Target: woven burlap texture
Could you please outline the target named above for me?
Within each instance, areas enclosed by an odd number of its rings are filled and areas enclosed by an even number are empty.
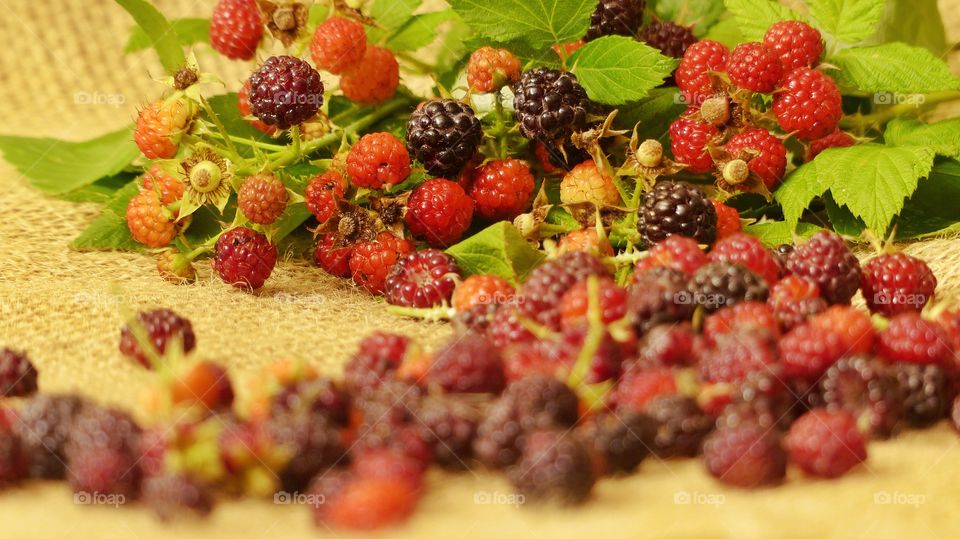
[[[403,321],[384,313],[382,304],[344,282],[297,261],[281,262],[266,286],[255,294],[240,293],[212,278],[207,264],[200,264],[200,283],[179,287],[160,281],[151,258],[137,254],[73,252],[66,246],[99,212],[95,204],[76,204],[43,196],[5,162],[0,163],[0,343],[28,350],[40,371],[43,391],[80,391],[100,401],[135,410],[148,376],[119,357],[116,346],[122,308],[169,307],[192,319],[198,336],[198,354],[228,364],[237,383],[254,376],[265,363],[284,357],[303,357],[334,376],[360,337],[376,328],[400,331],[433,346],[450,334],[446,325]],[[702,471],[699,461],[645,462],[636,477],[600,481],[594,501],[579,510],[517,508],[509,504],[510,487],[502,477],[479,472],[455,474],[431,472],[428,493],[411,523],[387,534],[408,537],[824,537],[952,537],[960,525],[955,508],[960,452],[957,436],[945,426],[871,445],[869,464],[841,481],[817,482],[792,475],[786,486],[762,492],[744,492],[722,488]],[[163,73],[151,52],[123,56],[122,49],[132,23],[117,5],[107,0],[0,0],[0,33],[7,38],[0,54],[4,82],[0,86],[0,134],[44,135],[79,140],[130,124],[139,105],[163,91],[152,79]],[[159,526],[143,508],[78,506],[64,484],[34,484],[0,493],[0,535],[6,538],[311,537],[331,535],[312,526],[307,507],[277,507],[268,501],[223,501],[209,521]],[[943,238],[909,246],[907,252],[927,259],[940,278],[942,295],[960,297],[960,243]],[[220,74],[230,89],[236,89],[249,68],[202,49],[197,54],[204,69]],[[214,1],[163,0],[154,3],[169,17],[208,16]],[[950,28],[960,28],[958,2],[943,2]]]

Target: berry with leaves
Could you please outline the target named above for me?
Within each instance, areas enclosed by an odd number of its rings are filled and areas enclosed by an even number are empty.
[[[774,51],[780,58],[786,73],[802,67],[813,67],[817,64],[824,49],[823,39],[819,31],[802,21],[790,20],[785,20],[776,23],[767,30],[764,36],[764,45]]]
[[[808,68],[802,67],[789,72],[780,83],[774,96],[773,109],[781,128],[788,133],[793,133],[802,140],[812,140],[824,137],[834,132],[837,128],[842,115],[841,93],[835,81],[822,72]]]
[[[536,68],[522,74],[519,81],[513,86],[515,117],[522,134],[529,139],[546,143],[566,140],[572,134],[585,128],[587,121],[587,115],[592,105],[584,89],[573,74],[548,68]]]

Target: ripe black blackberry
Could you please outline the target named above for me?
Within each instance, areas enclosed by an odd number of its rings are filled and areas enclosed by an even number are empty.
[[[657,430],[654,438],[653,453],[660,457],[693,457],[699,453],[703,440],[714,428],[715,420],[703,411],[692,398],[679,395],[665,395],[654,398],[643,411],[658,423]]]
[[[904,363],[896,363],[896,375],[902,393],[904,418],[912,426],[918,428],[928,427],[947,415],[953,400],[952,384],[948,374],[942,367],[933,364],[923,365]]]
[[[600,0],[590,19],[590,25],[585,37],[585,41],[591,41],[600,37],[612,35],[634,36],[642,23],[645,0]]]
[[[769,290],[764,280],[748,269],[740,265],[721,262],[711,262],[698,269],[694,274],[688,285],[691,300],[698,305],[703,305],[707,311],[712,312],[745,301],[765,302],[769,294]]]
[[[469,160],[474,157],[483,137],[481,125],[470,106],[452,99],[434,99],[420,104],[408,119],[406,139],[408,152],[422,163],[428,173],[437,177],[455,177]]]
[[[122,354],[136,361],[148,369],[153,367],[150,356],[142,349],[130,324],[138,323],[152,345],[157,356],[163,356],[166,352],[167,346],[173,342],[178,341],[184,353],[188,353],[196,347],[196,338],[190,321],[169,309],[162,308],[139,312],[132,321],[121,327],[119,349]]]
[[[613,412],[598,414],[580,428],[578,434],[590,448],[595,458],[598,458],[601,464],[600,468],[608,475],[633,472],[640,463],[652,450],[658,426],[657,422],[647,415],[627,411],[618,413]]]
[[[655,326],[689,320],[693,317],[696,306],[687,290],[689,278],[685,272],[665,267],[657,267],[646,271],[635,279],[628,289],[627,312],[627,319],[632,322],[639,335],[644,335]]]
[[[166,522],[186,516],[206,517],[212,511],[214,502],[213,497],[208,488],[198,481],[186,475],[161,475],[143,480],[141,499],[152,510],[159,520]]]
[[[595,482],[590,453],[585,445],[578,439],[562,430],[542,430],[533,432],[528,436],[519,463],[508,472],[511,482],[518,493],[524,496],[525,502],[552,502],[562,504],[576,504],[584,502],[589,496]]]
[[[477,430],[478,418],[476,412],[472,407],[449,398],[431,397],[424,400],[415,414],[423,426],[426,439],[433,447],[435,462],[444,467],[455,469],[464,468],[472,455],[472,444]]]
[[[28,396],[36,392],[38,387],[38,375],[36,369],[25,353],[18,352],[9,348],[5,348],[0,351],[0,397],[21,397]]]
[[[641,35],[641,39],[652,47],[661,51],[664,55],[675,58],[682,58],[687,48],[698,41],[690,27],[679,25],[670,21],[661,21],[657,20],[648,24]]]
[[[574,285],[592,276],[608,276],[609,271],[598,258],[584,252],[578,251],[565,254],[539,266],[531,272],[521,291],[524,300],[517,302],[520,314],[552,329],[559,329],[561,325],[559,306],[561,298]]]
[[[324,86],[319,74],[309,63],[293,56],[272,56],[249,78],[250,86],[249,101],[252,114],[267,125],[275,126],[280,129],[286,129],[304,122],[316,115],[323,103]]]
[[[692,238],[701,244],[711,245],[716,240],[717,217],[716,210],[704,191],[697,187],[683,182],[664,181],[657,184],[652,191],[647,192],[644,196],[643,203],[639,211],[638,227],[648,247],[665,239],[670,235],[675,234]]]
[[[63,479],[65,474],[65,445],[71,431],[74,418],[89,403],[81,397],[72,395],[38,395],[30,399],[18,415],[19,420],[15,425],[15,431],[21,438],[23,447],[31,457],[29,469],[31,479]]]
[[[827,408],[832,411],[846,410],[858,417],[859,424],[865,427],[872,437],[883,438],[891,437],[902,417],[903,409],[901,392],[894,367],[889,364],[873,358],[857,356],[842,359],[829,368],[819,383],[823,400]]]
[[[588,113],[592,106],[586,92],[572,73],[546,68],[537,68],[524,73],[513,88],[515,116],[523,134],[526,138],[543,142],[554,142],[567,139],[573,133],[586,127]]]
[[[280,482],[284,490],[290,492],[304,491],[316,474],[323,472],[341,460],[345,452],[338,430],[331,425],[324,414],[315,412],[292,411],[271,417],[264,425],[264,434],[273,446],[287,452],[291,457],[279,473]]]
[[[67,477],[75,493],[120,494],[132,500],[139,493],[142,474],[139,466],[141,429],[130,415],[123,411],[88,405],[75,416],[64,450],[67,463]]]

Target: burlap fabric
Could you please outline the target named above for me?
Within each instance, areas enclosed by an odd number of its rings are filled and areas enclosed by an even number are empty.
[[[296,261],[281,262],[265,288],[254,295],[237,292],[212,278],[206,264],[200,264],[201,280],[195,286],[177,287],[158,280],[152,258],[126,253],[76,253],[66,244],[98,214],[97,205],[71,203],[43,196],[0,160],[0,344],[27,349],[38,366],[44,391],[80,391],[100,401],[135,409],[147,375],[119,357],[116,346],[121,307],[170,307],[192,319],[198,335],[198,353],[225,362],[238,382],[255,375],[263,364],[282,357],[303,357],[334,375],[359,338],[373,329],[397,330],[433,345],[450,333],[445,325],[404,321],[385,314],[381,304],[348,284]],[[702,471],[700,461],[646,462],[637,476],[599,482],[594,502],[575,510],[515,508],[505,479],[484,473],[430,473],[428,493],[411,523],[388,534],[409,537],[848,537],[954,537],[960,527],[957,511],[960,446],[957,435],[944,426],[871,445],[869,465],[839,482],[810,481],[793,475],[784,487],[760,492],[743,492],[722,488]],[[0,133],[85,139],[132,122],[139,104],[163,91],[152,79],[163,72],[150,51],[126,57],[121,53],[132,21],[110,0],[0,0],[0,72]],[[36,484],[0,493],[0,536],[5,538],[316,537],[326,534],[312,526],[307,508],[276,506],[268,501],[224,501],[208,521],[161,526],[141,507],[90,507],[77,504],[63,484]],[[950,238],[911,245],[906,251],[927,259],[940,278],[943,295],[960,293],[960,244]],[[199,55],[203,68],[219,73],[233,90],[248,67],[203,51]],[[164,0],[155,2],[168,16],[207,16],[214,1]],[[944,0],[944,10],[955,41],[960,33],[960,2]]]

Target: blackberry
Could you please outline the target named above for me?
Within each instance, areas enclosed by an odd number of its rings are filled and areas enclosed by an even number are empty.
[[[951,381],[946,371],[938,365],[920,365],[904,363],[897,363],[895,367],[897,380],[902,392],[904,417],[911,426],[919,428],[927,427],[947,416],[953,399]]]
[[[21,438],[24,449],[31,457],[29,472],[32,479],[63,479],[65,474],[65,446],[71,431],[74,418],[88,403],[84,398],[72,395],[37,395],[27,402],[25,407],[18,414],[19,421],[15,425],[15,429]]]
[[[738,425],[719,429],[708,438],[704,445],[704,461],[708,471],[723,482],[738,487],[751,488],[779,483],[786,475],[787,454],[783,447],[779,434],[752,422],[745,422]]]
[[[133,499],[140,491],[141,470],[139,466],[141,429],[130,415],[123,411],[88,405],[75,417],[64,451],[67,461],[67,477],[74,491],[80,493],[118,494]]]
[[[428,174],[438,177],[456,177],[460,171],[475,155],[483,137],[481,125],[470,106],[452,99],[435,99],[421,103],[408,119],[406,139],[408,152],[422,163]]]
[[[595,457],[599,458],[605,474],[610,475],[633,472],[641,462],[652,450],[657,429],[657,422],[646,415],[627,411],[618,413],[610,412],[596,415],[578,431],[579,436],[591,449]]]
[[[521,291],[524,300],[517,303],[520,314],[552,329],[559,329],[561,325],[560,304],[563,296],[571,287],[591,276],[608,276],[609,272],[599,259],[585,252],[571,252],[543,264],[531,272]]]
[[[480,303],[473,306],[466,310],[457,311],[450,322],[456,334],[462,334],[470,332],[482,335],[486,335],[491,325],[495,313],[501,306],[495,303]]]
[[[524,496],[525,501],[536,502],[553,502],[561,504],[576,504],[584,502],[589,496],[595,482],[590,454],[585,445],[575,437],[559,430],[542,430],[531,433],[528,437],[520,459],[516,466],[510,470],[509,475],[511,481],[518,493]]]
[[[566,140],[575,132],[585,128],[591,103],[585,91],[573,74],[547,68],[539,68],[524,72],[519,81],[513,86],[515,116],[523,135],[529,139],[545,142]]]
[[[352,393],[356,394],[369,389],[375,389],[400,366],[406,355],[411,340],[405,336],[381,332],[375,332],[362,340],[357,351],[344,367],[344,383],[347,390]]]
[[[189,353],[196,347],[196,338],[190,321],[169,309],[161,308],[148,311],[142,311],[137,314],[134,321],[129,322],[121,328],[119,349],[122,354],[136,361],[146,368],[151,369],[152,365],[150,357],[142,350],[135,334],[131,327],[131,323],[138,323],[146,334],[157,355],[162,356],[166,353],[167,345],[178,339],[184,353]]]
[[[473,408],[448,398],[427,398],[417,410],[417,418],[423,425],[427,439],[433,446],[435,460],[440,466],[456,469],[464,468],[472,455],[472,444],[477,430],[478,418]]]
[[[304,122],[316,115],[323,103],[324,85],[318,72],[309,63],[291,56],[272,56],[249,78],[250,86],[249,101],[252,114],[264,123],[282,129],[286,129]]]
[[[633,37],[642,23],[645,6],[645,0],[600,0],[590,19],[590,25],[584,39],[590,41],[604,36],[619,35]]]
[[[810,279],[819,286],[822,297],[830,304],[847,304],[860,287],[861,281],[861,269],[858,259],[850,251],[843,239],[839,235],[824,231],[815,234],[805,243],[796,247],[788,257],[786,267],[789,273]]]
[[[279,479],[284,490],[288,492],[303,491],[314,476],[326,470],[341,460],[345,452],[340,436],[336,428],[330,425],[325,415],[319,413],[299,412],[288,412],[271,417],[264,425],[264,434],[274,446],[289,453],[290,458],[279,473]]]
[[[902,416],[902,394],[894,368],[888,364],[876,359],[861,356],[847,358],[843,358],[829,368],[819,383],[819,388],[827,409],[833,411],[847,410],[857,416],[859,424],[872,436],[879,438],[888,438],[894,433]]]
[[[18,352],[8,348],[0,349],[0,398],[7,397],[23,397],[28,396],[36,392],[38,388],[38,372],[25,353]]]
[[[320,413],[325,415],[333,424],[346,425],[348,418],[349,394],[337,384],[325,378],[303,380],[293,384],[283,386],[272,398],[270,404],[270,416],[279,415],[289,412],[304,413]]]
[[[675,58],[682,58],[687,48],[698,40],[690,27],[679,25],[670,21],[652,21],[643,31],[641,39],[652,47],[660,50],[662,54]]]
[[[680,395],[663,395],[655,398],[645,407],[644,412],[657,422],[657,430],[654,438],[653,453],[662,458],[673,457],[693,457],[699,453],[704,438],[713,430],[715,421],[701,409],[693,399]]]
[[[437,249],[426,249],[408,254],[397,262],[390,271],[385,282],[385,295],[388,302],[394,305],[423,308],[449,304],[461,270],[451,256]]]
[[[723,262],[711,262],[697,270],[693,276],[688,286],[691,301],[699,305],[703,305],[707,311],[712,312],[724,307],[728,307],[744,301],[765,302],[770,291],[763,279],[748,269],[740,265],[730,264]]]
[[[186,515],[202,517],[209,515],[213,508],[214,501],[211,493],[208,488],[198,481],[186,475],[162,475],[148,478],[143,481],[141,497],[143,501],[154,513],[160,520],[166,522],[181,518]]]
[[[692,318],[696,306],[687,291],[689,276],[682,271],[660,266],[646,271],[634,280],[628,290],[627,308],[628,312],[627,319],[631,320],[639,335],[644,335],[657,325],[686,321]]]
[[[772,365],[769,371],[752,373],[734,388],[730,404],[725,406],[717,420],[717,428],[730,427],[746,422],[754,422],[765,428],[787,431],[795,416],[794,410],[795,404],[794,397],[780,378],[780,371]]]
[[[704,191],[697,187],[683,182],[664,181],[657,184],[652,191],[645,194],[639,213],[638,228],[646,245],[650,246],[665,239],[670,235],[675,234],[692,238],[700,244],[712,244],[716,238],[717,216],[716,210]]]
[[[436,353],[433,363],[430,367],[426,377],[429,382],[435,383],[445,391],[459,393],[499,393],[505,387],[505,379],[500,351],[485,337],[473,334],[468,334],[453,339]]]
[[[425,434],[422,424],[415,419],[415,412],[420,407],[425,395],[425,390],[420,386],[396,380],[388,380],[374,390],[366,392],[357,400],[356,405],[360,418],[356,441],[351,453],[372,449],[391,449],[416,460],[424,467],[433,459],[433,445]]]

